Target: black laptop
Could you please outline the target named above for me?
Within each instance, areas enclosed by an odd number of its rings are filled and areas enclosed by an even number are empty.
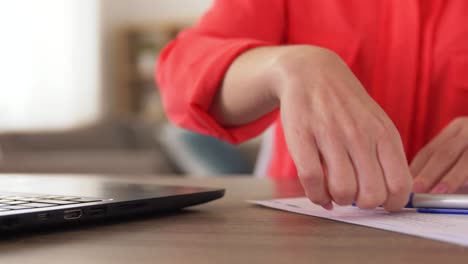
[[[215,189],[185,186],[169,186],[149,184],[140,184],[83,179],[71,179],[49,178],[32,181],[29,175],[25,181],[20,180],[22,176],[18,175],[14,185],[10,184],[3,185],[0,178],[0,232],[16,231],[38,227],[96,221],[122,217],[130,217],[145,214],[172,211],[208,202],[220,198],[224,195],[224,189]]]

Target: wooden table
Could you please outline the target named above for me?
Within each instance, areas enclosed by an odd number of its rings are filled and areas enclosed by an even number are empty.
[[[363,227],[259,207],[246,203],[247,199],[269,199],[275,197],[289,197],[303,195],[298,182],[275,182],[247,177],[237,177],[202,179],[173,177],[131,176],[114,180],[129,180],[148,183],[181,184],[215,187],[225,187],[228,191],[223,199],[174,214],[105,224],[83,226],[78,228],[42,231],[9,238],[0,238],[0,263],[190,263],[360,263],[437,263],[441,264],[454,263],[468,263],[468,249],[457,246],[395,233]],[[34,176],[34,180],[41,180],[41,176]]]

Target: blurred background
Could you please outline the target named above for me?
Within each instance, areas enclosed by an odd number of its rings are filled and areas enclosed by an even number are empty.
[[[155,63],[161,48],[177,35],[179,31],[191,26],[210,5],[211,0],[23,0],[1,1],[0,21],[0,172],[82,173],[141,174],[168,174],[212,176],[253,172],[261,139],[257,139],[238,146],[232,146],[209,137],[199,135],[173,127],[166,119],[154,80]]]

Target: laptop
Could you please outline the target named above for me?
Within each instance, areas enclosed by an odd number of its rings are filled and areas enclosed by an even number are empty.
[[[14,177],[14,185],[10,181],[3,185],[0,177],[0,232],[8,232],[56,225],[73,224],[105,220],[115,218],[129,217],[146,214],[172,211],[212,201],[224,196],[226,190],[188,186],[171,186],[148,184],[140,184],[98,180],[92,179],[68,178],[62,179],[58,177],[46,178],[41,177],[37,180],[32,180],[33,176],[25,176],[23,181],[21,174]]]

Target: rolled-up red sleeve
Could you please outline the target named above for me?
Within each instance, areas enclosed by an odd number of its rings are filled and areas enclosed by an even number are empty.
[[[244,52],[257,47],[278,45],[283,42],[285,31],[285,17],[286,11],[285,0],[217,0],[210,9],[194,27],[183,32],[161,52],[156,69],[156,76],[166,112],[171,121],[180,126],[204,134],[214,136],[232,143],[239,143],[258,135],[277,118],[277,110],[257,120],[245,125],[236,127],[222,127],[208,112],[214,98],[220,88],[226,72],[235,59]]]

